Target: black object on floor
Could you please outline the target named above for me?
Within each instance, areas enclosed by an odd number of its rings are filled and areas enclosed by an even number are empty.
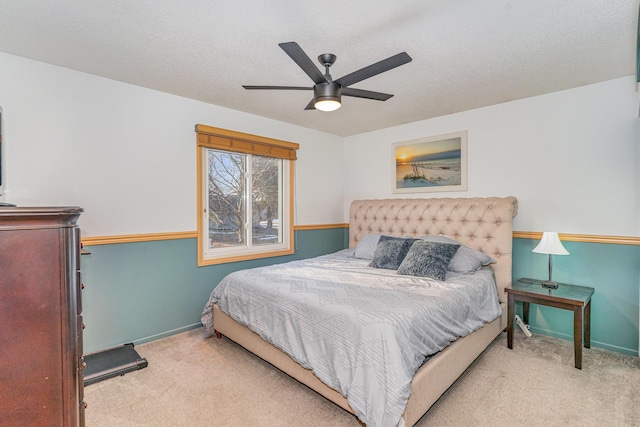
[[[147,367],[148,363],[146,359],[141,357],[134,348],[134,343],[128,343],[123,345],[84,356],[86,367],[84,373],[84,385],[89,385],[112,377],[124,375],[125,373],[141,369]]]

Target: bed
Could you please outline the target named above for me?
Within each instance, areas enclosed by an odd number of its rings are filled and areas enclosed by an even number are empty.
[[[517,201],[514,197],[492,198],[449,198],[358,200],[350,204],[349,249],[336,254],[274,266],[269,270],[252,269],[234,273],[223,280],[214,299],[215,288],[203,314],[202,320],[205,330],[220,337],[224,335],[353,414],[368,425],[414,425],[507,325],[504,290],[511,282],[512,220],[517,211]],[[412,376],[395,392],[391,383],[393,399],[379,405],[376,388],[386,388],[397,375],[402,383],[403,371],[395,372],[395,353],[377,353],[378,349],[388,347],[388,337],[383,337],[382,344],[373,344],[361,351],[343,349],[344,344],[329,343],[327,336],[336,334],[348,344],[353,335],[371,334],[371,328],[365,333],[351,327],[351,318],[375,318],[371,323],[380,323],[387,334],[385,321],[377,317],[384,307],[405,304],[409,312],[417,311],[423,304],[412,301],[419,296],[390,301],[388,297],[394,274],[399,286],[416,289],[419,294],[425,286],[412,286],[419,278],[400,276],[387,269],[378,269],[381,274],[374,278],[384,289],[367,289],[348,283],[355,274],[364,284],[363,275],[377,275],[367,258],[362,256],[373,236],[379,235],[432,240],[426,236],[448,236],[465,248],[492,258],[490,264],[472,275],[490,276],[496,308],[481,324],[470,325],[467,331],[460,329],[461,337],[445,337],[426,341],[443,341],[435,352],[419,346],[428,360],[408,369]],[[367,293],[380,294],[385,301],[378,310],[362,311],[361,307],[354,306],[353,313],[343,310],[345,328],[341,328],[333,313],[327,316],[334,321],[293,321],[278,312],[278,324],[284,332],[271,333],[272,324],[252,313],[242,317],[231,311],[230,305],[255,304],[260,312],[275,310],[274,306],[291,306],[295,310],[308,310],[298,300],[294,303],[272,304],[264,294],[253,297],[253,302],[232,302],[248,291],[226,283],[245,277],[245,282],[263,282],[268,277],[280,277],[268,286],[269,291],[291,287],[286,282],[298,275],[312,278],[311,282],[329,283],[333,274],[343,287],[315,294],[320,298],[332,293],[338,295],[324,302],[324,306],[333,306],[347,294],[358,297]],[[304,348],[301,355],[295,334],[304,333],[306,327],[320,323],[326,336],[309,340],[318,348],[331,347],[332,365],[339,372],[325,373],[324,365],[314,365],[317,358]],[[350,371],[342,373],[339,360],[358,357],[352,353],[371,355],[369,360],[345,363],[357,366],[374,365],[377,358],[388,364],[389,372],[378,371],[374,374]],[[355,377],[365,379],[352,390],[343,388]],[[456,286],[443,286],[429,279],[428,287],[438,290]],[[447,285],[453,275],[467,281],[466,274],[447,273]],[[232,303],[219,299],[223,293],[229,293]],[[424,311],[430,311],[439,305],[458,307],[458,303],[439,304]],[[408,351],[406,345],[401,345],[402,358]],[[339,326],[333,331],[328,328],[333,323]],[[303,318],[315,318],[305,311]],[[447,240],[438,247],[451,246]],[[399,395],[400,411],[394,395]],[[406,359],[399,362],[405,370]],[[392,317],[400,316],[398,309]],[[375,330],[373,335],[384,335]],[[413,354],[410,364],[416,362]],[[373,377],[378,383],[369,383]]]

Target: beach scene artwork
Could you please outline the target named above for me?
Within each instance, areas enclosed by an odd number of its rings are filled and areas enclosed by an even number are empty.
[[[460,191],[466,189],[466,131],[457,133],[394,144],[394,155],[395,159],[394,192]]]

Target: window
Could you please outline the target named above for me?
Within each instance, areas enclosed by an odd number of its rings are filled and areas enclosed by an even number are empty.
[[[198,266],[289,254],[293,253],[293,168],[298,144],[220,129],[197,124],[198,181]]]

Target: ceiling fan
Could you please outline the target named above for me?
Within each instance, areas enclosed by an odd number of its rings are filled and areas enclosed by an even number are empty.
[[[244,89],[253,90],[314,90],[314,97],[304,110],[318,109],[324,111],[333,111],[341,107],[341,95],[383,101],[392,97],[394,95],[383,93],[347,87],[349,86],[412,61],[411,57],[405,52],[400,53],[351,73],[334,81],[328,70],[336,60],[336,55],[328,53],[319,55],[318,60],[325,68],[324,76],[296,42],[288,42],[278,44],[315,83],[313,87],[285,86],[269,86],[243,85]]]

